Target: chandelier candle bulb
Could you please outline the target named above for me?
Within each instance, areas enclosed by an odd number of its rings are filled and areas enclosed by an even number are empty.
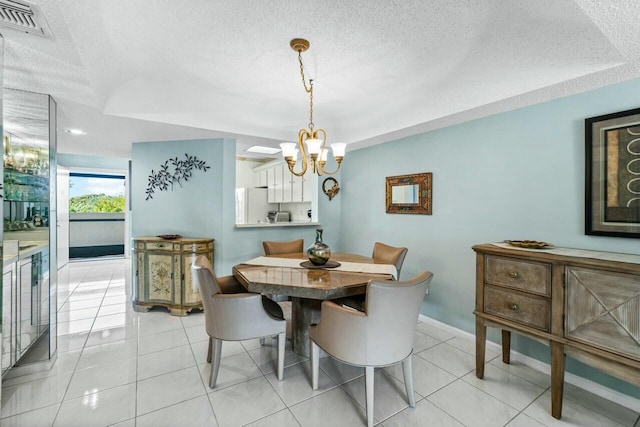
[[[342,158],[344,157],[346,149],[346,143],[333,143],[335,144],[331,144],[331,149],[332,147],[334,157],[337,158],[339,157]]]
[[[314,138],[310,138],[305,141],[307,145],[309,153],[310,154],[318,154],[320,153],[323,141],[319,139]]]
[[[295,143],[281,143],[280,145],[282,152],[284,158],[290,157],[295,158],[297,157],[297,152],[298,150]]]
[[[320,161],[322,162],[326,162],[328,155],[328,149],[322,149],[320,153]]]

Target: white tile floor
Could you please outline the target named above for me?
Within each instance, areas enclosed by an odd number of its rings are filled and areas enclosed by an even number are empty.
[[[179,318],[162,311],[138,313],[131,310],[128,260],[104,260],[71,263],[61,271],[59,289],[59,356],[52,371],[8,379],[3,382],[1,423],[3,427],[22,426],[117,426],[121,427],[162,426],[363,426],[365,422],[363,370],[345,365],[328,358],[321,359],[320,389],[314,392],[310,386],[308,361],[287,350],[284,382],[277,381],[274,371],[275,350],[270,344],[262,348],[257,340],[238,343],[225,343],[217,388],[211,391],[207,385],[209,366],[206,362],[207,342],[202,312]],[[639,414],[566,384],[563,417],[561,422],[550,417],[550,376],[522,365],[503,365],[495,352],[489,353],[485,379],[479,381],[474,374],[473,342],[421,322],[417,329],[413,366],[417,408],[408,408],[402,382],[402,371],[398,366],[375,371],[375,417],[380,426],[394,426],[640,426]]]

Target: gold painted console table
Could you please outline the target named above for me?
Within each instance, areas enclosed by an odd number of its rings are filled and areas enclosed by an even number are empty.
[[[520,249],[501,243],[475,245],[476,259],[476,377],[484,378],[486,326],[502,329],[502,358],[504,363],[510,363],[510,344],[511,332],[522,334],[550,346],[551,356],[551,415],[556,418],[561,418],[564,377],[564,360],[566,354],[584,363],[635,385],[640,384],[640,256],[636,255],[563,248],[539,249]]]
[[[147,312],[154,306],[166,306],[174,316],[186,316],[193,308],[202,308],[202,304],[198,289],[192,282],[191,265],[198,255],[206,255],[213,265],[214,249],[214,239],[202,238],[181,238],[168,240],[157,237],[139,237],[133,239],[133,293],[132,302],[134,310],[140,312]]]

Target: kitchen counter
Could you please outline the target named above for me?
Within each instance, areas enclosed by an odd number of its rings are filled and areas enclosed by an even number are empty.
[[[304,221],[292,221],[288,222],[283,222],[273,223],[265,222],[253,224],[236,224],[235,227],[238,228],[257,228],[280,227],[285,227],[308,226],[320,226],[321,224],[320,222]]]

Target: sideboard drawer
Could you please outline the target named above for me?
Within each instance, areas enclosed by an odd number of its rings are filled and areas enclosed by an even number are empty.
[[[484,290],[484,311],[528,326],[548,332],[550,329],[550,301],[545,298],[504,289],[490,285],[485,285]]]
[[[486,256],[485,281],[490,284],[496,284],[535,293],[542,295],[550,296],[550,288],[551,276],[550,265],[542,263],[523,261],[506,258],[491,256]]]
[[[207,251],[212,249],[212,245],[205,243],[193,243],[195,244],[184,245],[183,248],[184,251],[198,252]]]
[[[171,251],[173,248],[173,244],[170,242],[146,242],[146,250],[154,250],[167,251]]]

